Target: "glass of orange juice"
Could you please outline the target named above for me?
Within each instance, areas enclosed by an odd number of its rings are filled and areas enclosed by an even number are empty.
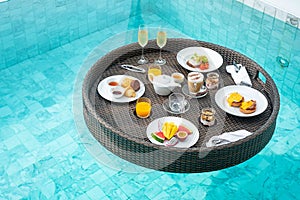
[[[151,83],[153,80],[153,76],[157,76],[162,74],[162,71],[160,66],[159,65],[151,64],[150,66],[149,64],[148,71],[148,78],[150,81]]]
[[[151,100],[149,98],[145,97],[140,97],[142,98],[137,99],[136,106],[136,113],[139,118],[146,118],[150,116],[151,110]]]

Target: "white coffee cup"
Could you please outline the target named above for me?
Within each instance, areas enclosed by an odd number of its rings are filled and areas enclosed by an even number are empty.
[[[204,75],[202,73],[198,72],[190,72],[188,75],[188,86],[189,92],[193,94],[198,94],[196,93],[200,92],[202,85],[203,87],[204,81]]]

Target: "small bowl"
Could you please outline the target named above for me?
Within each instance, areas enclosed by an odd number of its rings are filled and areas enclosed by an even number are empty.
[[[177,137],[180,141],[184,141],[188,136],[188,133],[185,131],[178,131],[176,135]]]
[[[172,73],[172,75],[171,75],[173,79],[176,83],[182,83],[184,80],[184,75],[181,73],[175,72],[177,73]]]
[[[109,88],[114,88],[118,86],[119,86],[119,84],[118,80],[114,78],[111,78],[107,80],[107,84]]]
[[[114,98],[121,98],[124,94],[125,90],[126,89],[120,86],[116,86],[110,90],[111,94]]]

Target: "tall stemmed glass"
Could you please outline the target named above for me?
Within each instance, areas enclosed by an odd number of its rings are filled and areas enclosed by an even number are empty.
[[[160,50],[160,52],[158,60],[155,61],[156,64],[163,65],[166,63],[166,60],[162,58],[161,54],[162,48],[166,45],[167,41],[167,35],[166,30],[160,27],[158,30],[157,35],[157,45],[159,46]]]
[[[138,37],[138,42],[139,44],[142,48],[142,55],[140,59],[138,60],[138,64],[144,64],[148,63],[148,61],[144,56],[144,47],[147,45],[148,41],[148,30],[146,25],[143,24],[139,26]]]

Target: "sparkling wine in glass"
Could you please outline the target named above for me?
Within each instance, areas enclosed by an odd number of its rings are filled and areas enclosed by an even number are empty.
[[[140,59],[138,60],[138,64],[144,64],[148,63],[148,61],[144,56],[144,47],[147,45],[148,41],[148,30],[146,26],[145,25],[141,25],[139,26],[138,37],[138,42],[141,47],[142,47],[142,55]]]
[[[166,63],[166,60],[162,58],[161,54],[162,48],[166,45],[167,41],[167,35],[166,30],[165,30],[161,28],[160,27],[157,33],[157,37],[156,39],[158,47],[159,45],[160,51],[160,52],[158,60],[155,61],[156,64],[163,65]]]

